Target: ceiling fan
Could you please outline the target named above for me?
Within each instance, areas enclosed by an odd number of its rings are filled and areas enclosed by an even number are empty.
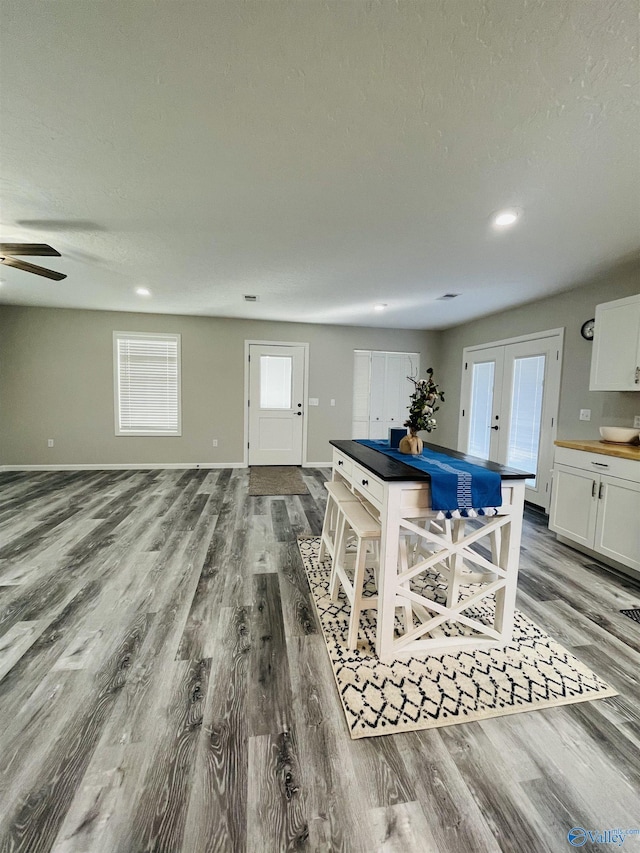
[[[0,263],[18,269],[58,281],[65,279],[66,275],[52,270],[17,259],[14,255],[25,256],[54,256],[61,257],[60,253],[47,244],[23,243],[0,243]]]

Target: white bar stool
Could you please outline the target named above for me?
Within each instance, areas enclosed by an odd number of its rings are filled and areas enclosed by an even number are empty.
[[[322,562],[327,552],[333,559],[336,533],[339,519],[340,507],[343,503],[359,503],[359,499],[344,483],[337,481],[328,481],[324,485],[328,493],[318,558]]]
[[[356,502],[345,502],[339,505],[337,529],[335,540],[330,585],[330,594],[333,601],[338,599],[339,583],[343,586],[346,596],[351,605],[351,611],[349,619],[348,644],[349,649],[356,649],[360,615],[362,609],[377,608],[377,596],[363,598],[364,580],[368,546],[372,544],[378,554],[381,535],[380,522],[374,519],[357,499]],[[356,547],[353,582],[346,573],[347,541],[351,532],[355,538]]]

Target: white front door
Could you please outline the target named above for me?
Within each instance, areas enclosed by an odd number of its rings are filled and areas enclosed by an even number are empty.
[[[560,382],[562,336],[557,331],[523,340],[496,345],[466,349],[463,356],[463,377],[458,448],[470,454],[534,474],[526,483],[525,499],[548,511]]]
[[[249,344],[248,455],[248,465],[301,465],[303,460],[303,424],[305,416],[304,401],[305,346],[295,345]]]

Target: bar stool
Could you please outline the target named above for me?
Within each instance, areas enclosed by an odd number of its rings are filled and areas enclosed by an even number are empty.
[[[340,583],[352,607],[349,619],[348,644],[349,649],[356,649],[360,614],[363,609],[377,608],[377,596],[363,598],[364,579],[369,544],[373,546],[378,555],[381,536],[381,523],[370,515],[357,498],[355,502],[344,502],[339,505],[337,528],[335,539],[330,586],[331,599],[337,602]],[[353,582],[348,576],[346,570],[347,545],[351,533],[356,543]]]
[[[359,499],[344,483],[337,481],[328,481],[324,485],[328,493],[318,558],[322,562],[327,552],[333,559],[334,553],[335,537],[337,529],[341,505],[345,503],[359,503]]]

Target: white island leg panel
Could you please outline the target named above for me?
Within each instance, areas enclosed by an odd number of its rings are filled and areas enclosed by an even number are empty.
[[[386,661],[415,655],[452,653],[465,649],[500,647],[509,643],[512,635],[519,560],[525,481],[509,481],[502,486],[503,504],[497,515],[480,517],[473,527],[465,518],[430,529],[429,520],[436,517],[432,510],[403,508],[405,483],[385,483],[385,496],[381,510],[382,534],[376,648],[377,656]],[[407,582],[435,568],[448,580],[447,604],[442,605],[411,590]],[[399,561],[400,541],[402,533],[424,538],[432,552],[405,569],[406,560]],[[463,612],[495,595],[495,613],[492,624],[485,624]],[[398,605],[411,606],[415,617],[414,625],[400,636],[395,635],[395,616]],[[479,588],[469,597],[459,601],[458,590],[461,582],[471,577]],[[460,629],[461,635],[448,636],[433,633],[446,622]],[[470,547],[479,542],[486,546],[492,558],[488,560]]]

